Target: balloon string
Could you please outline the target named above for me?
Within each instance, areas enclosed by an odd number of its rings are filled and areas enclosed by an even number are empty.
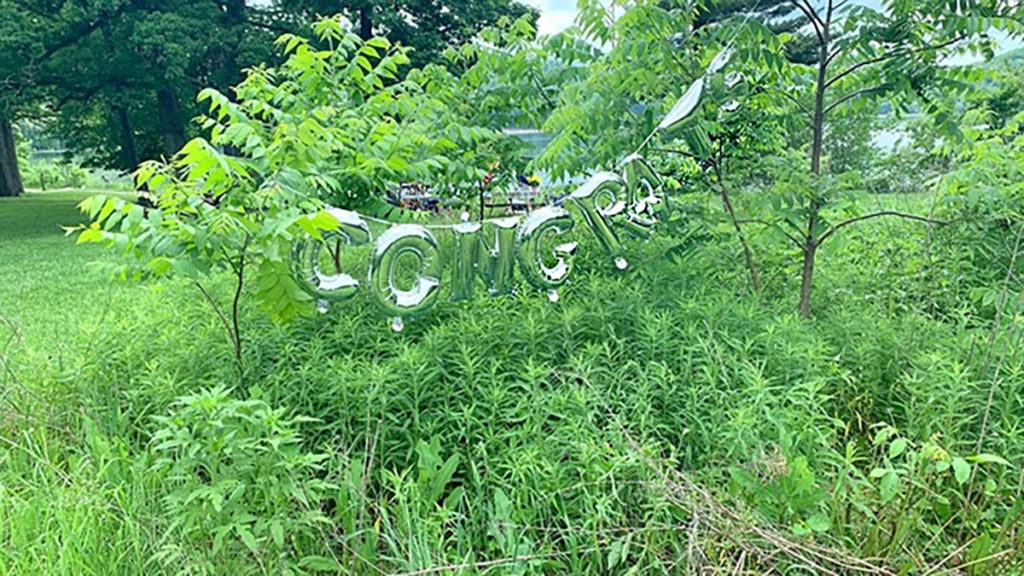
[[[388,220],[365,215],[354,210],[349,210],[357,215],[366,222],[390,226],[406,224],[411,225],[421,226],[428,229],[441,230],[450,230],[459,225],[458,223],[454,224],[431,224],[413,221],[407,222],[397,222]],[[522,219],[521,215],[514,215],[498,218],[488,218],[478,223],[492,223],[499,220],[510,218]]]

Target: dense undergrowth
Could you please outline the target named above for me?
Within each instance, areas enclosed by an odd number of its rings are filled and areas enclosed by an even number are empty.
[[[527,290],[515,297],[448,305],[396,335],[379,316],[352,305],[280,328],[254,310],[244,311],[242,375],[220,324],[187,284],[112,286],[56,228],[73,220],[72,195],[32,194],[5,207],[0,235],[0,309],[3,321],[0,474],[0,572],[12,574],[247,573],[644,573],[786,569],[823,573],[874,569],[908,572],[1020,573],[1022,477],[1020,319],[1005,305],[1000,314],[969,298],[971,273],[936,282],[929,270],[948,270],[961,256],[959,244],[910,222],[874,223],[832,244],[820,277],[821,306],[810,322],[788,311],[795,273],[770,280],[762,299],[747,293],[730,238],[704,245],[682,260],[665,260],[666,240],[639,247],[629,273],[620,273],[584,245],[576,279],[556,304]],[[768,233],[753,239],[763,258],[783,252]]]

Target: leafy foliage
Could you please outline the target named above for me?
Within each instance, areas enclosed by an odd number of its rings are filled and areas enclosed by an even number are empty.
[[[315,40],[282,37],[283,64],[253,69],[232,98],[205,91],[207,139],[194,139],[169,163],[146,164],[139,174],[152,196],[147,207],[117,196],[86,199],[78,240],[120,246],[124,256],[59,241],[56,223],[73,224],[76,193],[34,193],[7,201],[0,218],[0,573],[333,573],[495,571],[514,573],[831,572],[1017,574],[1024,568],[1021,399],[1023,375],[1021,112],[1006,76],[975,84],[979,71],[939,67],[938,45],[963,35],[984,52],[993,18],[988,3],[968,2],[955,14],[939,2],[888,2],[886,11],[870,15],[850,4],[831,24],[837,92],[823,91],[817,70],[787,55],[788,36],[735,17],[695,28],[692,13],[670,4],[583,5],[579,31],[537,40],[527,20],[503,22],[441,65],[401,74],[406,51],[379,39],[362,40],[334,19],[317,24]],[[584,237],[573,277],[557,303],[527,295],[469,300],[394,334],[382,320],[355,307],[311,317],[285,266],[293,237],[323,234],[338,224],[321,210],[324,201],[361,209],[391,183],[417,177],[469,188],[491,157],[510,153],[494,130],[507,122],[532,122],[550,111],[556,139],[539,163],[577,174],[590,153],[607,165],[645,136],[720,47],[731,44],[746,81],[708,80],[706,105],[649,151],[675,193],[666,233],[630,248],[628,272],[613,271]],[[812,320],[793,313],[788,299],[803,283],[793,259],[827,239],[828,258],[812,259],[817,297]],[[886,157],[865,144],[882,96],[896,104],[890,127],[909,133],[911,145]],[[83,250],[144,284],[112,286],[79,257]],[[871,216],[891,213],[942,219],[944,227]],[[233,296],[231,314],[210,315],[207,305]],[[652,77],[644,58],[666,65],[666,78]],[[737,264],[740,247],[761,280]],[[967,97],[940,90],[961,81]],[[641,103],[637,117],[614,113]],[[645,81],[657,97],[641,100]]]
[[[151,208],[109,197],[95,197],[81,204],[93,223],[80,229],[79,242],[101,242],[121,248],[139,261],[119,270],[120,277],[179,274],[199,282],[215,271],[229,269],[237,279],[235,309],[245,281],[251,279],[259,305],[275,320],[287,321],[312,310],[310,297],[300,290],[291,274],[291,245],[297,237],[337,228],[337,221],[321,209],[323,203],[350,208],[382,196],[382,191],[399,182],[447,177],[450,185],[462,178],[474,180],[481,171],[473,154],[460,152],[496,138],[492,130],[461,124],[443,99],[449,93],[436,86],[452,79],[438,68],[399,78],[399,67],[408,62],[405,49],[396,48],[381,37],[364,41],[347,30],[338,18],[318,22],[316,36],[334,48],[321,51],[299,36],[285,35],[279,41],[288,59],[277,69],[257,68],[236,88],[237,102],[212,89],[201,92],[200,99],[209,103],[210,113],[202,122],[211,139],[192,139],[170,163],[146,163],[137,174],[138,185],[149,190]],[[240,336],[229,326],[235,346],[240,350]]]
[[[219,560],[240,553],[253,555],[265,571],[286,572],[295,568],[294,551],[304,540],[320,538],[329,521],[315,505],[331,486],[316,478],[327,455],[303,452],[297,428],[304,419],[288,418],[281,409],[274,409],[259,400],[235,401],[227,389],[215,388],[180,398],[172,407],[173,415],[156,418],[160,430],[153,435],[153,472],[163,478],[170,489],[162,501],[169,531],[178,537],[160,553],[160,561],[169,564],[185,563],[205,572],[216,572]],[[187,556],[198,551],[204,552],[198,559]],[[298,565],[308,564],[309,560],[299,557]]]

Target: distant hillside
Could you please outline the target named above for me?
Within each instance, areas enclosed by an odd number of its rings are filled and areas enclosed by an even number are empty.
[[[1024,46],[1007,52],[994,57],[989,64],[991,66],[998,66],[1007,65],[1013,68],[1024,68]]]

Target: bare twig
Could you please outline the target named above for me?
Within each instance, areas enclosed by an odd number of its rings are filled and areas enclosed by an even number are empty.
[[[813,113],[798,99],[787,91],[782,89],[776,88],[773,91],[781,95],[797,106],[802,113],[806,115],[809,122],[813,120]]]
[[[761,285],[756,264],[753,257],[752,251],[742,229],[741,224],[736,215],[734,208],[730,199],[730,191],[725,181],[720,162],[716,161],[713,163],[723,204],[737,234],[739,240],[741,244],[753,287],[756,293],[761,293]]]
[[[844,78],[865,67],[892,59],[927,52],[939,50],[957,43],[965,39],[967,37],[962,35],[954,38],[948,41],[911,50],[900,50],[884,53],[876,57],[859,62],[840,72],[831,79],[826,82],[825,87],[830,87]]]
[[[204,297],[211,306],[217,315],[221,323],[228,335],[230,341],[233,347],[237,348],[234,333],[226,317],[219,306],[206,289],[200,282],[196,281],[195,284]]]
[[[242,371],[242,347],[239,322],[239,306],[240,300],[244,286],[244,274],[246,263],[247,250],[250,242],[250,238],[247,234],[242,249],[236,269],[235,267],[236,279],[236,286],[233,298],[232,307],[232,318],[234,334],[235,356],[240,372]]]
[[[825,108],[822,114],[827,115],[835,109],[843,104],[861,96],[882,90],[884,86],[874,86],[874,87],[857,90],[846,95],[840,98]]]
[[[821,28],[824,28],[824,24],[812,6],[808,2],[806,5],[798,0],[791,0],[794,5],[807,17],[818,38],[820,43],[824,45],[825,41]]]
[[[762,219],[745,219],[739,221],[742,223],[756,223],[776,230],[784,235],[798,248],[803,248],[804,244],[802,240],[781,228],[778,224]]]
[[[837,224],[827,231],[818,239],[817,243],[819,246],[826,240],[844,227],[866,220],[886,216],[890,216],[919,221],[931,224],[944,226],[952,224],[948,221],[940,220],[913,214],[887,210],[881,211],[857,217],[846,220]]]

